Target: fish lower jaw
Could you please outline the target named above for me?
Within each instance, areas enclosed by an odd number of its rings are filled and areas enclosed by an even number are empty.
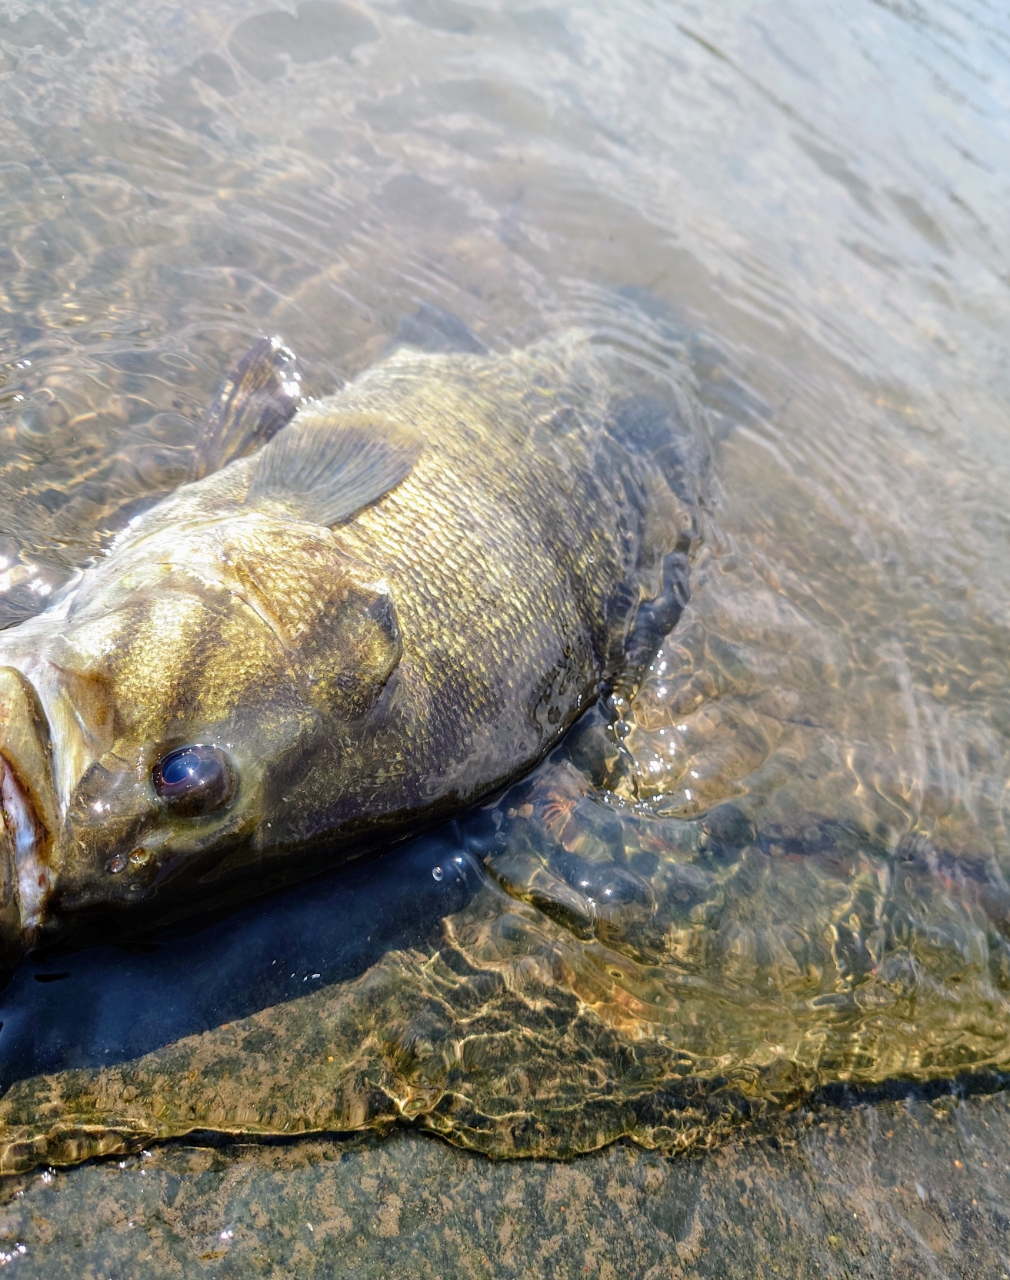
[[[50,873],[40,856],[39,828],[33,805],[6,762],[0,756],[0,814],[13,852],[16,887],[23,934],[29,941],[38,930],[49,889]]]

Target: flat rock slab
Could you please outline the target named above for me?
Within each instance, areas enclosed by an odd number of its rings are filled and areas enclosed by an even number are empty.
[[[438,1277],[527,1277],[671,1280],[681,1277],[793,1277],[1010,1278],[1010,1094],[964,1099],[895,1102],[826,1112],[787,1141],[740,1141],[702,1156],[670,1158],[623,1144],[569,1163],[538,1161],[493,1162],[407,1130],[357,1145],[325,1140],[219,1147],[173,1144],[127,1159],[9,1178],[0,1185],[0,1264],[23,1279],[124,1280],[170,1277]]]

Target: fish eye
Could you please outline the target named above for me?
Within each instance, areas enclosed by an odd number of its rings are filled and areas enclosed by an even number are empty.
[[[201,744],[171,750],[158,760],[152,772],[152,781],[156,795],[176,814],[187,817],[205,814],[225,805],[234,793],[234,772],[228,756],[217,747]]]

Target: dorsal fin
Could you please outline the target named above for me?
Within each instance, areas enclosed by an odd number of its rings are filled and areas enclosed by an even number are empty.
[[[208,414],[190,469],[190,480],[196,480],[219,470],[229,463],[253,452],[269,441],[294,415],[303,399],[295,355],[276,338],[263,337],[249,350],[226,380]]]
[[[415,314],[402,317],[398,331],[390,346],[395,349],[398,345],[404,344],[429,352],[455,352],[488,355],[488,348],[474,332],[462,321],[450,313],[422,301]]]
[[[378,414],[345,415],[322,406],[307,406],[264,448],[256,460],[246,500],[248,504],[267,500],[283,504],[296,518],[331,527],[378,499],[408,476],[423,448],[425,442],[413,428]]]

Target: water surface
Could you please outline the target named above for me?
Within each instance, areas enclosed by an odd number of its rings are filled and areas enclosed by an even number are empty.
[[[665,1148],[691,1144],[831,1085],[946,1079],[1010,1066],[1010,851],[1005,823],[1010,737],[1008,517],[1010,23],[988,4],[678,3],[301,3],[4,5],[0,20],[0,623],[28,617],[138,510],[183,481],[203,414],[225,372],[261,333],[279,333],[299,354],[311,394],[331,392],[403,337],[437,344],[436,312],[454,315],[499,352],[574,326],[683,388],[703,409],[715,456],[690,605],[636,694],[592,712],[548,762],[494,805],[376,864],[139,954],[105,949],[29,963],[3,996],[0,1062],[10,1163],[70,1158],[196,1127],[272,1133],[415,1122],[495,1154],[573,1154],[627,1134]]]

